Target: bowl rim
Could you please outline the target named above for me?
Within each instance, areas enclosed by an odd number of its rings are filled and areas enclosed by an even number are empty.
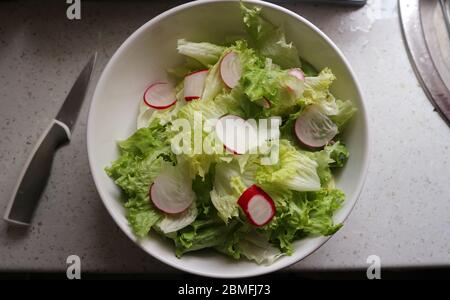
[[[113,63],[128,46],[138,36],[149,27],[174,14],[185,9],[201,5],[207,5],[211,3],[230,2],[237,2],[240,0],[196,0],[172,8],[152,18],[138,28],[121,44],[108,61],[101,74],[96,85],[89,108],[86,137],[87,137],[87,147],[89,166],[95,186],[104,206],[117,225],[128,238],[140,247],[143,251],[162,262],[176,269],[193,274],[207,277],[224,278],[243,278],[263,275],[286,268],[304,259],[319,249],[335,234],[328,236],[316,237],[317,243],[316,247],[297,259],[274,265],[255,269],[251,271],[244,271],[238,274],[226,274],[214,273],[206,270],[194,269],[176,264],[169,260],[163,255],[157,253],[153,253],[144,248],[142,244],[137,242],[133,232],[129,233],[122,223],[118,221],[118,216],[108,204],[106,200],[108,197],[101,187],[101,182],[97,171],[94,167],[93,134],[92,125],[93,123],[95,103],[106,76],[112,67]],[[362,168],[362,173],[355,188],[354,200],[348,212],[343,218],[342,223],[346,222],[353,210],[361,194],[367,175],[369,163],[371,141],[369,131],[369,120],[363,99],[363,95],[357,78],[351,66],[345,56],[330,38],[317,27],[305,18],[294,12],[279,5],[259,0],[246,0],[243,2],[277,10],[298,20],[311,29],[330,45],[349,72],[350,78],[354,82],[357,94],[361,100],[358,113],[361,114],[365,124],[364,132],[365,138],[363,145]]]

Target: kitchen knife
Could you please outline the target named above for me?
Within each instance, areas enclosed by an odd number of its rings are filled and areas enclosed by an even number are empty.
[[[58,147],[66,143],[70,142],[71,132],[77,118],[88,88],[92,72],[96,59],[97,53],[95,53],[84,68],[71,89],[66,98],[56,117],[42,135],[35,146],[22,171],[5,213],[4,220],[11,224],[28,226],[31,222],[33,214],[48,180],[54,155]]]

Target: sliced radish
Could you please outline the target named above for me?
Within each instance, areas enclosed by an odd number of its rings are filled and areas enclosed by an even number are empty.
[[[170,107],[176,103],[176,95],[175,90],[172,85],[167,82],[156,82],[151,84],[144,93],[143,99],[146,105],[152,108],[159,109],[165,109]]]
[[[255,127],[250,123],[238,116],[232,115],[225,115],[218,120],[215,127],[216,134],[219,140],[223,143],[225,148],[235,154],[244,154],[251,149],[256,145],[257,135],[257,131]]]
[[[171,166],[163,169],[159,175],[156,178],[150,188],[150,196],[151,200],[156,207],[165,213],[174,214],[183,212],[192,204],[195,198],[195,194],[192,190],[192,181],[176,167]]]
[[[305,78],[304,74],[302,70],[298,68],[293,68],[288,71],[288,75],[289,74],[293,76],[302,81],[306,80],[305,79]]]
[[[207,69],[205,70],[197,71],[189,74],[185,77],[184,82],[184,98],[186,101],[190,101],[198,99],[201,97],[204,87],[206,78],[209,70]]]
[[[242,67],[237,52],[231,51],[224,56],[220,64],[220,71],[221,77],[226,86],[230,88],[234,88],[238,83],[241,77],[242,73]]]
[[[271,221],[274,216],[276,211],[274,202],[271,198],[266,192],[256,185],[253,185],[243,192],[238,201],[238,203],[241,207],[245,213],[252,224],[259,227],[265,225]]]
[[[306,146],[312,148],[319,148],[324,146],[330,142],[338,132],[338,128],[328,116],[322,112],[319,106],[315,105],[309,105],[305,110],[297,119],[294,125],[295,134],[300,142]]]
[[[302,83],[305,81],[305,77],[301,69],[297,68],[293,68],[293,69],[288,70],[288,74],[296,79],[300,81],[300,85],[297,83],[291,82],[287,84],[287,88],[289,92],[294,93],[298,96],[300,95],[300,90],[299,90],[303,85]]]
[[[255,103],[261,106],[266,109],[269,109],[271,106],[271,104],[269,100],[268,100],[264,97],[261,99],[256,101]]]

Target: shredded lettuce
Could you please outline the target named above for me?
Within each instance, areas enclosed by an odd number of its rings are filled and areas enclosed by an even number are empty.
[[[177,234],[174,238],[176,249],[176,255],[179,257],[187,252],[199,250],[207,248],[222,246],[227,240],[228,236],[233,233],[233,232],[237,226],[237,222],[234,222],[227,225],[223,223],[220,219],[215,218],[211,218],[206,220],[197,220],[195,221],[185,228],[177,232]]]
[[[337,141],[337,142],[331,145],[326,145],[325,150],[328,154],[331,160],[333,160],[333,161],[330,165],[330,167],[343,167],[347,161],[349,157],[349,152],[345,145],[339,141]]]
[[[224,162],[218,163],[215,167],[215,172],[214,187],[210,194],[211,200],[214,206],[218,212],[218,216],[226,223],[233,217],[238,217],[239,213],[237,202],[240,196],[245,190],[249,186],[253,183],[251,174],[247,172],[242,172],[238,161],[234,160],[228,163]]]
[[[225,86],[221,78],[220,73],[220,61],[219,61],[210,69],[206,78],[205,83],[205,88],[202,95],[201,99],[206,102],[207,101],[212,100],[223,90]]]
[[[191,57],[187,56],[185,58],[185,63],[181,65],[175,66],[177,67],[168,68],[167,73],[171,76],[177,80],[182,80],[188,74],[197,71],[206,69],[205,68],[205,66],[197,60]]]
[[[288,70],[282,70],[277,66],[272,63],[269,58],[264,61],[258,62],[253,61],[244,65],[244,71],[241,80],[242,89],[251,102],[256,102],[265,99],[270,102],[270,109],[265,111],[265,115],[279,115],[284,116],[296,109],[296,106],[300,105],[301,96],[303,92],[304,86],[303,82],[290,75]]]
[[[152,207],[150,206],[149,201],[145,201],[134,199],[135,200],[130,200],[124,205],[127,210],[127,217],[130,224],[133,230],[137,237],[142,238],[146,236],[154,225],[162,218],[162,215]]]
[[[168,134],[164,127],[157,122],[153,122],[149,127],[141,128],[125,141],[119,142],[119,148],[121,155],[110,167],[106,168],[107,173],[122,190],[128,199],[125,205],[129,222],[138,237],[143,237],[150,231],[151,227],[157,223],[162,216],[150,203],[148,193],[150,185],[157,176],[164,165],[170,163],[174,160],[174,156],[170,151],[170,146],[168,142]]]
[[[310,64],[299,57],[296,47],[287,41],[281,26],[277,26],[264,17],[261,8],[240,3],[246,35],[224,39],[224,46],[201,41],[195,42],[180,39],[177,43],[178,53],[184,57],[185,63],[167,71],[177,83],[176,90],[177,104],[167,109],[151,109],[140,100],[136,131],[126,140],[118,142],[119,156],[105,171],[122,192],[127,219],[137,237],[143,238],[153,231],[173,241],[177,258],[191,251],[213,249],[235,259],[247,259],[258,264],[269,265],[284,255],[292,255],[296,241],[309,236],[332,235],[343,225],[334,223],[333,216],[346,199],[344,193],[335,187],[333,173],[335,169],[344,167],[350,155],[339,134],[321,149],[308,149],[297,140],[294,130],[295,121],[309,105],[315,105],[342,131],[357,110],[350,100],[335,99],[331,88],[336,77],[328,67],[319,72]],[[215,147],[212,153],[190,149],[200,137],[202,143],[215,136],[214,121],[227,114],[257,121],[266,118],[276,118],[281,121],[280,131],[269,140],[275,140],[272,150],[278,150],[278,160],[271,164],[263,163],[268,153],[250,153],[237,155],[225,150],[222,142],[208,140]],[[173,182],[191,186],[194,200],[188,209],[178,214],[167,214],[155,208],[149,196],[149,189],[156,177],[169,169],[177,173]],[[238,202],[244,191],[254,184],[265,191],[275,203],[275,215],[265,226],[256,227],[250,223]],[[220,72],[220,60],[230,51],[236,51],[243,71],[237,85],[229,89],[223,82]],[[190,71],[209,69],[200,99],[187,102],[184,98],[184,78]],[[305,76],[304,81],[290,74],[291,68],[301,68]],[[186,125],[190,129],[180,134]]]
[[[305,77],[305,86],[304,97],[309,98],[314,102],[321,99],[326,99],[329,93],[329,89],[332,83],[336,78],[335,76],[329,68],[324,68],[318,75],[314,77]]]
[[[350,100],[345,100],[347,101],[337,100],[336,103],[337,103],[338,111],[336,115],[332,116],[331,117],[332,121],[340,128],[342,128],[352,117],[357,110]]]
[[[194,42],[190,42],[183,39],[179,39],[177,43],[177,49],[180,54],[190,57],[198,61],[207,67],[216,63],[219,59],[223,52],[225,48],[217,45],[205,42],[200,42],[198,43]]]
[[[273,184],[279,187],[286,188],[297,191],[316,191],[320,189],[320,179],[317,173],[318,163],[303,153],[299,151],[287,140],[280,140],[279,163],[274,165],[263,165],[259,166],[256,172],[256,182],[263,185]]]
[[[292,43],[287,43],[284,32],[281,28],[275,26],[261,15],[261,8],[259,7],[247,8],[241,1],[241,8],[243,16],[243,21],[248,34],[255,47],[262,55],[270,58],[277,64],[284,68],[288,68],[299,67],[301,64],[297,50]]]
[[[240,228],[232,233],[224,244],[215,247],[217,250],[230,256],[236,259],[244,257],[257,263],[258,264],[269,265],[285,254],[280,251],[280,249],[271,243],[268,235],[257,231],[247,226],[241,226]]]
[[[276,215],[272,221],[262,229],[270,235],[270,240],[278,245],[283,252],[289,255],[293,253],[293,242],[306,236],[331,235],[341,228],[342,224],[334,224],[333,219],[333,214],[342,204],[345,199],[344,193],[337,189],[322,189],[316,192],[299,192],[280,189],[266,186],[266,190],[276,203],[277,210]]]
[[[165,214],[164,218],[160,222],[156,224],[157,228],[163,233],[166,234],[170,233],[175,232],[189,225],[194,222],[198,215],[197,204],[194,202],[187,210],[181,213],[177,214]]]

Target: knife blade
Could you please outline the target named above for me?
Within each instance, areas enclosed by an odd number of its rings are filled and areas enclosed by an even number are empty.
[[[62,145],[70,142],[71,132],[79,113],[87,91],[96,59],[97,55],[96,52],[85,66],[73,85],[55,119],[51,123],[41,136],[28,159],[20,175],[5,213],[4,220],[10,224],[28,226],[31,222],[33,214],[48,180],[54,155],[57,149]]]
[[[79,76],[76,81],[59,111],[55,119],[63,123],[71,130],[78,116],[90,79],[93,68],[95,63],[96,57],[96,52],[90,59]]]
[[[399,0],[400,19],[402,24],[403,33],[411,63],[425,93],[436,109],[447,123],[450,127],[450,92],[445,83],[442,79],[433,61],[427,46],[422,27],[419,6],[419,0]]]

